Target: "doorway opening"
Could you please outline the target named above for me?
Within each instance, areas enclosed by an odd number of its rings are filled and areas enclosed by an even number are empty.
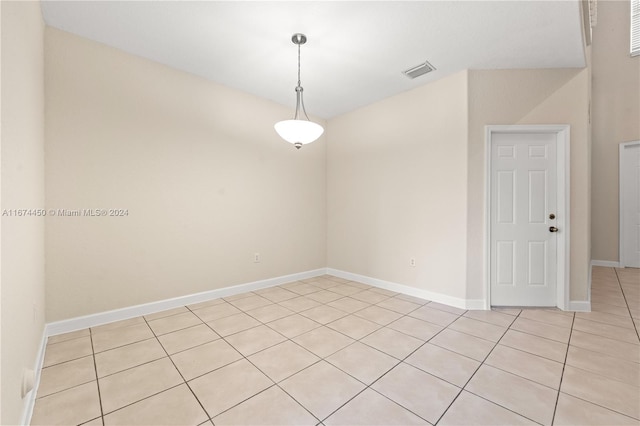
[[[627,267],[640,268],[640,141],[634,141],[620,144],[619,151],[619,245],[619,261],[621,267]]]

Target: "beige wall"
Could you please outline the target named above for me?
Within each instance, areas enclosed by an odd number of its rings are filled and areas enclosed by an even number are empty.
[[[2,1],[0,6],[2,10],[1,83],[2,136],[1,147],[1,209],[40,209],[44,207],[44,118],[43,23],[39,2],[10,2]],[[34,366],[44,327],[44,219],[36,217],[4,217],[2,219],[1,252],[1,336],[2,342],[1,365],[1,388],[2,424],[19,424],[26,400],[21,399],[21,386],[23,370]]]
[[[469,165],[468,182],[468,230],[467,272],[468,298],[483,298],[484,288],[481,282],[484,276],[483,261],[484,190],[485,156],[484,152],[485,134],[484,126],[490,124],[569,124],[571,136],[570,144],[571,182],[570,196],[571,222],[571,258],[571,276],[570,299],[575,302],[589,300],[587,295],[590,254],[590,160],[588,111],[589,103],[589,69],[577,69],[503,70],[469,71],[469,138],[468,161]]]
[[[571,301],[587,301],[590,248],[590,171],[588,110],[589,100],[589,69],[562,69],[558,70],[500,70],[463,72],[330,120],[328,129],[328,267],[394,282],[470,301],[484,299],[484,150],[485,124],[569,124],[571,128],[571,279]],[[417,257],[417,268],[409,267],[409,257]]]
[[[289,116],[290,110],[251,96],[54,29],[47,29],[46,44],[47,156],[47,209],[126,208],[130,215],[124,218],[54,217],[47,218],[47,321],[53,321],[326,266],[465,299],[483,299],[483,228],[484,124],[568,124],[572,125],[572,300],[586,300],[589,237],[588,70],[465,71],[330,120],[324,139],[296,152],[272,131],[273,122]],[[253,252],[261,252],[263,263],[253,264]],[[417,267],[409,267],[409,257],[416,257]]]
[[[18,423],[23,408],[19,392],[23,368],[32,368],[44,325],[45,286],[44,252],[46,247],[46,321],[54,321],[327,266],[464,299],[482,299],[483,253],[484,127],[488,124],[571,124],[572,300],[586,300],[590,249],[590,212],[594,220],[594,259],[617,260],[617,144],[640,137],[640,99],[628,94],[640,91],[640,60],[626,54],[628,2],[602,2],[593,47],[594,203],[590,208],[589,101],[589,70],[539,70],[465,71],[330,120],[324,139],[296,151],[273,132],[272,123],[290,116],[292,110],[54,29],[44,29],[38,2],[2,2],[2,209],[44,207],[51,209],[127,208],[127,217],[48,217],[46,221],[36,218],[3,218],[1,231],[2,424]],[[253,263],[253,252],[261,252],[262,263]],[[409,267],[409,257],[416,257],[417,267]]]
[[[322,139],[299,150],[277,137],[272,124],[291,115],[293,110],[55,29],[46,28],[46,205],[50,209],[128,208],[128,217],[47,217],[46,241],[47,257],[47,321],[54,321],[318,268],[326,266],[326,173],[325,158],[326,144]],[[253,252],[261,253],[262,263],[253,263]]]
[[[328,266],[333,268],[406,285],[459,298],[465,298],[465,281],[467,169],[467,72],[464,71],[330,120],[327,131],[328,144]],[[410,257],[416,257],[416,267],[409,267]]]
[[[631,57],[629,53],[629,17],[630,9],[628,1],[603,1],[598,3],[598,24],[593,30],[592,52],[593,56],[592,109],[593,151],[593,175],[592,231],[593,259],[619,262],[619,207],[618,190],[619,168],[618,146],[621,143],[640,139],[640,56]]]

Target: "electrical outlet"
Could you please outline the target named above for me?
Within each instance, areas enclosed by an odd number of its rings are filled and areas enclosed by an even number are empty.
[[[260,253],[254,253],[254,263],[260,263],[261,261],[261,257]]]
[[[412,257],[409,261],[409,265],[412,267],[416,267],[416,259]]]

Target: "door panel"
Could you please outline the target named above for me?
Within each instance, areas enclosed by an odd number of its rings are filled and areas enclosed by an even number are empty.
[[[528,266],[528,285],[546,285],[546,241],[529,241],[529,248],[528,255],[529,253]]]
[[[515,215],[515,175],[513,171],[500,171],[497,173],[498,179],[498,217],[497,219],[500,224],[513,224]]]
[[[622,252],[620,257],[622,262],[622,266],[640,268],[640,144],[630,144],[622,147],[620,160],[621,174],[621,208],[622,212],[621,235],[621,246]]]
[[[546,215],[545,215],[547,208],[545,201],[546,199],[545,195],[547,188],[546,170],[529,170],[529,198],[528,202],[529,210],[529,223],[546,223]],[[539,200],[543,200],[543,202],[539,202]]]
[[[491,180],[491,273],[491,304],[497,306],[556,306],[557,234],[550,232],[549,227],[557,224],[558,218],[550,219],[550,213],[556,214],[557,196],[556,133],[494,133],[492,137]]]
[[[497,272],[496,283],[504,287],[504,285],[513,286],[515,282],[514,275],[515,267],[514,263],[515,259],[515,241],[496,241],[497,254],[496,256]]]

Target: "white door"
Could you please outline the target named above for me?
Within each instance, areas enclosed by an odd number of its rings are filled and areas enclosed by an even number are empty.
[[[556,282],[557,264],[557,234],[563,230],[558,228],[557,195],[557,154],[556,133],[493,133],[491,137],[490,208],[490,297],[492,306],[557,306]]]
[[[640,142],[636,143],[632,143],[622,144],[620,148],[620,197],[621,219],[620,230],[621,246],[620,260],[623,267],[633,267],[640,268]]]

